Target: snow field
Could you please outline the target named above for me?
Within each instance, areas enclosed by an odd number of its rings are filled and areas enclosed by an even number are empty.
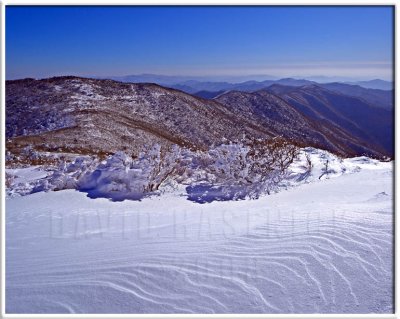
[[[26,196],[9,198],[6,203],[6,312],[11,313],[390,313],[393,309],[393,280],[392,273],[393,247],[392,164],[361,158],[331,161],[331,172],[321,177],[328,153],[308,150],[314,166],[305,179],[305,153],[293,164],[288,178],[282,182],[279,192],[253,200],[218,201],[202,204],[187,200],[184,189],[145,198],[139,201],[114,202],[104,198],[89,199],[86,193],[73,190],[54,192],[40,192]]]

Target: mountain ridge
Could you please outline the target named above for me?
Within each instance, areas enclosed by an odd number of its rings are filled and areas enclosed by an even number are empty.
[[[352,136],[352,132],[336,123],[326,123],[303,113],[300,109],[275,92],[249,92],[233,91],[222,93],[210,100],[194,96],[179,90],[150,83],[133,84],[114,81],[68,76],[38,80],[28,79],[6,81],[6,126],[7,150],[11,153],[19,154],[29,146],[42,152],[50,151],[55,152],[101,154],[125,150],[134,152],[153,143],[159,143],[167,145],[175,144],[193,149],[207,149],[212,145],[237,141],[244,138],[270,138],[281,136],[303,146],[314,146],[332,151],[343,156],[352,156],[366,154],[377,157],[392,156],[391,152],[369,138],[368,134]],[[242,107],[243,113],[238,112]]]

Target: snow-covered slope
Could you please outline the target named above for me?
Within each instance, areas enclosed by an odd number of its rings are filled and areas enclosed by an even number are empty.
[[[389,313],[393,311],[393,224],[392,163],[379,162],[367,158],[339,159],[328,153],[308,149],[303,151],[300,160],[292,164],[288,177],[283,181],[279,192],[253,200],[222,201],[200,204],[187,200],[182,190],[145,198],[140,201],[113,202],[105,198],[90,199],[85,193],[72,190],[53,192],[40,192],[26,196],[10,198],[6,200],[6,313],[300,313]],[[312,169],[308,170],[306,156],[311,159]],[[326,170],[326,158],[330,164]]]

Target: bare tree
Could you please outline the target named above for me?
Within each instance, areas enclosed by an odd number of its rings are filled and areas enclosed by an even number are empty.
[[[305,154],[306,158],[306,167],[308,172],[310,172],[311,171],[313,166],[310,155],[307,153]]]
[[[322,173],[319,177],[320,180],[324,175],[328,175],[329,171],[329,161],[327,158],[324,164],[324,167]]]

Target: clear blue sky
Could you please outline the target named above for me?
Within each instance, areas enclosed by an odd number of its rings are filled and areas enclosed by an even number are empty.
[[[147,73],[174,75],[234,75],[267,74],[284,77],[289,76],[345,76],[365,78],[390,78],[392,66],[392,7],[99,7],[78,6],[74,7],[34,7],[6,6],[6,78],[11,79],[26,77],[44,77],[64,74],[87,75],[121,75]]]

